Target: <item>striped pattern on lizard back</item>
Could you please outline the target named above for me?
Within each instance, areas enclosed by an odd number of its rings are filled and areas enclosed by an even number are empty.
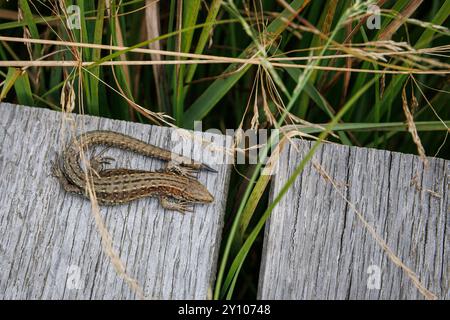
[[[73,140],[64,151],[62,157],[62,168],[59,163],[53,166],[53,173],[60,181],[66,191],[87,195],[86,190],[86,173],[90,177],[98,201],[102,204],[122,204],[140,198],[152,196],[159,197],[163,207],[183,212],[190,211],[188,206],[194,203],[211,203],[214,199],[205,186],[191,176],[191,172],[202,169],[216,171],[207,165],[147,143],[126,135],[109,131],[92,131],[81,135]],[[127,168],[103,169],[103,164],[108,163],[110,158],[97,156],[90,160],[90,169],[87,173],[82,169],[80,161],[80,149],[85,150],[94,145],[103,145],[109,147],[114,147],[167,161],[177,161],[175,166],[163,172],[154,172]]]

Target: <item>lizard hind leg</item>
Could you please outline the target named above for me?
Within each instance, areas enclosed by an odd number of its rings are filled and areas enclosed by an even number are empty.
[[[52,176],[56,177],[60,182],[60,183],[65,191],[79,194],[83,194],[83,190],[79,188],[79,187],[68,180],[68,179],[63,172],[59,163],[51,161],[51,170]]]
[[[165,209],[177,211],[183,214],[187,212],[193,212],[193,210],[192,203],[186,201],[182,201],[170,200],[169,197],[161,196],[160,195],[160,200],[161,206]]]

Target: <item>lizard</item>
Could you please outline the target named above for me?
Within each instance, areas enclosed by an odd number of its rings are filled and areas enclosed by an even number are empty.
[[[99,155],[91,159],[88,173],[92,176],[92,182],[98,202],[103,205],[113,205],[126,203],[136,199],[150,196],[159,197],[161,204],[164,208],[181,212],[192,211],[191,206],[195,203],[211,203],[214,199],[205,186],[192,176],[193,172],[201,169],[218,172],[207,165],[129,136],[118,132],[97,130],[85,133],[73,139],[65,149],[60,159],[52,163],[52,171],[54,176],[58,178],[65,191],[87,196],[86,189],[86,173],[82,168],[80,162],[80,147],[84,150],[90,146],[101,145],[108,147],[114,147],[135,152],[147,156],[169,161],[166,170],[154,172],[150,171],[123,168],[113,169],[104,169],[102,165],[111,163],[112,158]]]

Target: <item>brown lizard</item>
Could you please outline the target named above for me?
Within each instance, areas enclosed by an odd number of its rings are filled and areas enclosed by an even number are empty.
[[[91,178],[92,185],[99,203],[112,205],[125,203],[142,197],[155,196],[160,198],[161,205],[165,208],[182,212],[192,211],[191,206],[195,203],[209,203],[215,199],[198,180],[193,178],[191,174],[197,170],[204,169],[211,171],[216,171],[204,164],[191,159],[123,134],[110,131],[92,131],[81,135],[73,140],[64,151],[61,159],[52,165],[53,173],[60,181],[65,191],[86,195],[86,173],[82,168],[80,162],[80,147],[84,150],[91,146],[102,145],[128,150],[144,155],[167,161],[171,164],[165,171],[155,172],[123,168],[115,169],[103,169],[103,165],[109,163],[113,158],[97,156],[90,159],[90,169],[87,173]]]

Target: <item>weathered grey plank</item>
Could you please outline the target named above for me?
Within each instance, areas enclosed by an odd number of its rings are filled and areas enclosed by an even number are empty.
[[[102,250],[100,239],[92,215],[89,201],[76,195],[65,193],[57,181],[51,176],[49,163],[61,149],[69,136],[70,130],[61,131],[62,114],[47,110],[19,106],[2,103],[0,107],[2,116],[0,122],[0,299],[136,299],[136,293],[116,274],[108,258]],[[195,212],[184,215],[163,209],[155,198],[142,199],[126,205],[99,208],[112,237],[114,247],[126,265],[128,273],[137,279],[142,286],[146,295],[152,298],[177,299],[207,299],[209,287],[214,280],[230,170],[229,166],[215,164],[213,156],[220,158],[220,147],[229,146],[231,141],[223,136],[202,134],[204,138],[210,138],[218,148],[213,152],[206,148],[202,148],[199,140],[183,144],[182,154],[210,164],[219,170],[218,174],[201,172],[198,178],[210,191],[216,199],[212,204],[195,206]],[[87,116],[75,116],[79,128],[83,122],[85,130],[106,129],[122,132],[143,140],[168,148],[173,148],[172,129]],[[114,149],[107,152],[117,159],[117,165],[121,166],[154,170],[163,167],[163,162]],[[79,289],[75,281],[79,272]]]
[[[350,206],[320,170],[316,170],[310,162],[282,200],[276,207],[266,226],[258,296],[263,299],[422,299],[423,297],[404,272],[391,261],[364,226]],[[322,145],[316,153],[313,161],[325,170],[343,194],[358,210],[406,266],[414,271],[426,288],[442,299],[449,299],[450,273],[449,161],[429,158],[430,167],[425,170],[423,164],[417,156],[385,151],[328,144]],[[290,146],[283,151],[278,172],[271,186],[272,197],[277,194],[311,146],[307,141],[295,141],[297,148]],[[372,265],[378,266],[381,273],[381,289],[368,288],[367,283],[374,284],[374,271],[367,268]],[[411,184],[416,173],[417,186]]]

